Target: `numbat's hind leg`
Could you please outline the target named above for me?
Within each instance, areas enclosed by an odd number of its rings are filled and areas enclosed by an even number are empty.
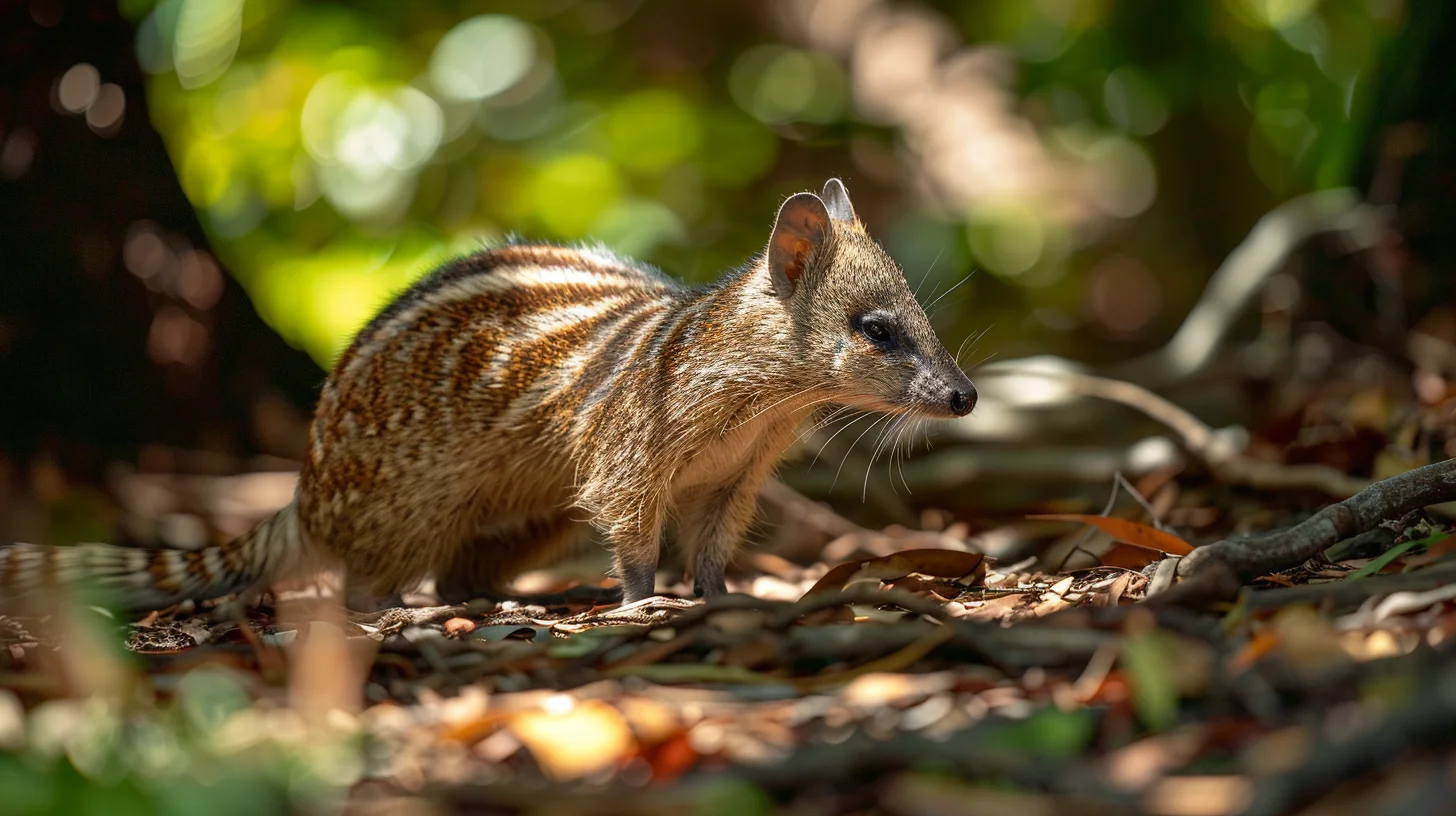
[[[561,561],[579,547],[587,531],[586,525],[562,515],[493,525],[462,546],[450,563],[435,575],[437,596],[446,603],[460,603],[482,598],[498,600],[514,597],[507,592],[510,582],[526,570]]]

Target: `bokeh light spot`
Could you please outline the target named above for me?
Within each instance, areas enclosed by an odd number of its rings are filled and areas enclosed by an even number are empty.
[[[1296,24],[1308,15],[1315,7],[1317,0],[1226,0],[1226,4],[1235,15],[1246,22],[1270,28],[1281,28]]]
[[[67,113],[78,114],[85,112],[96,100],[100,84],[98,70],[88,63],[80,63],[67,70],[58,83],[56,90],[56,100],[60,108]]]
[[[709,112],[704,118],[704,148],[702,152],[707,177],[711,182],[727,187],[737,187],[748,183],[760,177],[770,169],[778,155],[778,139],[765,125],[731,109]]]
[[[686,238],[686,229],[680,217],[657,201],[637,199],[621,199],[606,210],[593,225],[591,234],[616,251],[628,256],[639,257],[649,254],[665,243],[679,243]]]
[[[235,154],[217,139],[199,139],[188,144],[179,166],[179,177],[184,191],[195,206],[203,208],[213,205],[223,197],[234,177]]]
[[[1113,334],[1123,337],[1137,337],[1146,330],[1162,306],[1162,290],[1158,280],[1145,265],[1131,256],[1118,255],[1103,260],[1091,270],[1086,288],[1087,307],[1094,318]]]
[[[170,277],[165,274],[166,267],[176,262],[175,255],[158,233],[156,225],[148,220],[134,224],[124,242],[122,254],[124,264],[128,271],[143,281],[161,277]]]
[[[188,89],[200,87],[217,79],[225,72],[236,55],[241,36],[243,5],[242,0],[180,0],[181,5],[177,14],[174,47],[174,65],[180,86]]]
[[[979,208],[971,214],[969,229],[970,246],[975,255],[988,269],[1004,277],[1016,277],[1030,270],[1041,258],[1047,241],[1046,228],[1038,214],[1029,206],[1021,202],[1003,201]]]
[[[86,120],[92,130],[103,136],[112,136],[119,130],[123,120],[126,104],[124,91],[120,86],[112,83],[107,83],[100,86],[95,100],[86,111]]]
[[[177,294],[198,310],[205,311],[215,306],[222,294],[224,286],[222,274],[216,262],[209,253],[203,250],[192,249],[182,253],[179,259],[179,273],[176,286]]]
[[[922,303],[934,298],[936,292],[956,283],[966,274],[969,261],[959,225],[922,213],[909,213],[900,219],[888,235],[887,247],[904,269],[908,280],[921,296]],[[974,282],[965,284],[964,289],[974,286]]]
[[[620,196],[622,184],[617,168],[600,156],[579,153],[565,155],[549,161],[538,170],[533,191],[537,218],[552,233],[559,237],[583,237],[593,224]]]
[[[1104,83],[1104,104],[1110,118],[1122,131],[1141,136],[1150,135],[1160,130],[1167,121],[1168,108],[1163,96],[1141,71],[1129,66],[1123,66],[1110,73]]]
[[[464,21],[453,28],[440,40],[430,58],[429,75],[434,87],[447,97],[462,100],[484,100],[508,90],[528,74],[536,57],[534,34],[528,25],[513,17],[502,15],[482,15]]]
[[[749,49],[735,63],[729,75],[729,90],[743,109],[762,121],[773,123],[795,121],[828,122],[842,115],[847,98],[846,80],[838,62],[824,54],[774,45],[765,45]]]
[[[651,173],[660,173],[686,160],[696,153],[702,136],[695,110],[681,95],[666,90],[650,90],[627,96],[613,108],[606,118],[605,127],[613,158],[628,168]]]
[[[1132,141],[1122,137],[1110,136],[1095,143],[1087,152],[1088,172],[1087,189],[1093,203],[1106,214],[1116,217],[1128,218],[1143,212],[1153,202],[1156,192],[1156,176],[1153,163],[1145,151]]]
[[[181,308],[170,304],[161,308],[154,317],[148,336],[148,353],[151,359],[160,364],[180,364],[192,366],[201,362],[207,350],[208,330]]]

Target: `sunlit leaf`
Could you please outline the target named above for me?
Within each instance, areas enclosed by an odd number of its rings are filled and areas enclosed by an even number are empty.
[[[600,701],[585,700],[570,703],[567,709],[524,712],[512,718],[508,726],[531,752],[548,776],[559,781],[575,779],[620,764],[635,747],[636,741],[626,721],[614,707]],[[555,699],[571,701],[563,696]]]
[[[1117,540],[1127,544],[1173,555],[1188,555],[1193,549],[1188,543],[1173,535],[1144,524],[1123,519],[1087,514],[1041,514],[1026,516],[1030,519],[1045,520],[1076,521],[1088,524],[1097,528]]]

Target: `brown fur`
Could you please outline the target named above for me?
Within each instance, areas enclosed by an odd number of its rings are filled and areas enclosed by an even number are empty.
[[[145,582],[126,572],[135,565],[115,552],[90,559],[114,585],[150,587],[146,600],[208,594],[208,570],[222,569],[213,584],[235,590],[241,580],[266,581],[299,564],[305,551],[342,562],[351,589],[379,596],[397,594],[433,573],[443,594],[456,598],[500,590],[520,571],[555,560],[575,548],[593,525],[612,548],[628,602],[650,595],[665,525],[673,521],[703,594],[724,593],[724,570],[751,521],[758,491],[809,415],[825,404],[946,417],[969,412],[975,390],[939,342],[893,261],[863,230],[839,181],[830,181],[821,197],[804,192],[784,202],[765,254],[710,287],[691,291],[600,249],[510,244],[449,263],[407,290],[357,335],[323,387],[296,498],[285,520],[213,555],[152,560]],[[0,562],[7,589],[60,557],[34,549]],[[895,343],[875,342],[862,322],[868,312],[891,322]]]

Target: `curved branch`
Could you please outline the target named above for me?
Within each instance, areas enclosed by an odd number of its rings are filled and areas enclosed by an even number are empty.
[[[1179,563],[1179,576],[1195,575],[1217,564],[1230,570],[1241,580],[1297,566],[1335,543],[1373,528],[1385,519],[1399,517],[1432,504],[1456,500],[1456,459],[1447,459],[1373,483],[1350,498],[1325,508],[1294,527],[1251,540],[1237,541],[1224,540],[1196,549]]]
[[[1181,380],[1201,370],[1212,359],[1236,319],[1269,278],[1283,267],[1291,255],[1308,239],[1320,233],[1338,232],[1344,235],[1355,250],[1373,247],[1378,239],[1380,220],[1375,207],[1360,202],[1352,189],[1336,189],[1312,193],[1289,200],[1263,215],[1255,224],[1244,241],[1233,250],[1214,273],[1201,296],[1172,339],[1160,349],[1127,362],[1106,373],[1154,387]]]

